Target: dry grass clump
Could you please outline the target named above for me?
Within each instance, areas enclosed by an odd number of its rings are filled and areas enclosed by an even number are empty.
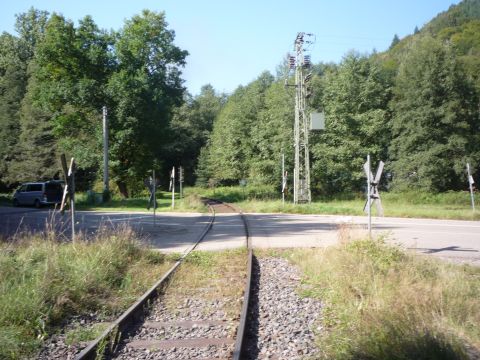
[[[464,265],[449,264],[436,259],[407,253],[399,248],[387,245],[383,240],[366,240],[348,241],[348,235],[343,234],[344,243],[337,247],[315,250],[295,250],[288,256],[302,268],[306,275],[303,294],[320,298],[326,303],[322,321],[325,329],[318,334],[319,346],[325,359],[465,359],[480,348],[480,272],[480,268]]]
[[[56,241],[52,235],[44,237],[20,237],[14,242],[0,244],[0,323],[0,358],[20,358],[34,351],[44,339],[71,316],[89,312],[101,311],[105,316],[122,310],[151,285],[166,266],[164,255],[152,251],[140,244],[131,230],[126,227],[113,231],[101,230],[94,239],[86,240],[80,239],[74,243],[63,243]]]

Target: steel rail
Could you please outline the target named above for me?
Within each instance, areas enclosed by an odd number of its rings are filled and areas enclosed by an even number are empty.
[[[248,226],[248,222],[246,217],[241,210],[240,215],[244,224],[245,229],[246,233],[248,254],[247,270],[247,274],[245,290],[241,313],[239,324],[237,331],[236,340],[233,355],[233,360],[239,360],[243,358],[243,342],[245,335],[245,331],[247,322],[249,301],[250,301],[251,284],[252,280],[253,258],[253,251],[251,243],[251,237]]]
[[[243,223],[246,235],[246,242],[248,251],[247,272],[246,282],[243,302],[240,317],[239,324],[237,330],[236,339],[233,354],[233,360],[239,360],[243,358],[243,344],[244,340],[248,314],[248,310],[250,299],[252,277],[253,263],[253,250],[251,242],[251,236],[248,223],[247,217],[243,214],[242,210],[238,209],[232,205],[214,200],[212,201],[217,201],[239,213]]]
[[[183,261],[188,254],[196,248],[198,244],[202,241],[211,228],[215,219],[215,209],[209,205],[209,209],[212,215],[209,222],[195,243],[185,251],[181,258],[167,271],[162,278],[158,281],[148,290],[129,308],[98,337],[94,340],[76,356],[75,360],[86,360],[95,359],[98,357],[102,358],[107,353],[113,353],[117,345],[120,341],[125,330],[135,322],[137,318],[143,316],[146,309],[152,301],[159,295],[162,288],[170,277]]]

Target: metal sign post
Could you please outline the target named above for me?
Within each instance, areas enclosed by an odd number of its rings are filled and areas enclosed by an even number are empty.
[[[367,157],[366,169],[367,171],[367,199],[368,219],[368,230],[369,238],[371,238],[371,171],[370,154],[368,154]]]
[[[155,171],[153,168],[152,173],[152,186],[153,204],[153,220],[154,228],[156,225],[156,210],[157,206],[156,197],[156,188],[157,186],[156,181]]]
[[[172,192],[172,209],[174,209],[175,203],[175,167],[172,167],[171,173],[170,176],[170,189]]]
[[[149,210],[151,206],[152,208],[153,206],[153,216],[154,227],[156,224],[156,209],[158,206],[156,199],[156,188],[158,187],[159,183],[157,179],[156,178],[155,171],[153,168],[152,172],[152,176],[144,180],[144,183],[150,193],[149,202],[147,206],[147,210]]]
[[[73,157],[71,160],[70,165],[67,171],[66,158],[63,153],[61,156],[61,162],[63,173],[64,171],[65,186],[62,198],[60,209],[61,214],[63,215],[67,201],[68,197],[70,201],[71,223],[71,238],[72,242],[75,242],[75,177],[76,165]]]
[[[369,237],[371,237],[371,210],[372,198],[375,203],[377,210],[377,216],[383,216],[383,209],[380,196],[378,189],[379,182],[383,171],[384,165],[383,161],[380,161],[377,170],[376,174],[374,179],[371,169],[371,165],[370,156],[368,153],[367,157],[367,161],[364,165],[364,171],[366,175],[367,179],[367,200],[364,207],[364,211],[368,213],[368,225]]]
[[[108,192],[109,190],[109,173],[108,160],[109,162],[108,155],[109,144],[108,137],[108,125],[107,110],[106,106],[103,106],[103,134],[104,156],[104,172],[103,176],[104,188],[104,192]]]
[[[284,206],[285,200],[286,180],[285,171],[285,156],[283,152],[282,154],[282,206]]]
[[[467,170],[469,186],[470,191],[471,201],[472,210],[473,212],[475,211],[474,194],[474,181],[472,176],[471,175],[470,170],[470,166],[468,162],[467,165]]]
[[[180,194],[180,198],[183,198],[183,189],[184,175],[184,171],[183,167],[180,166],[179,169],[179,178]]]

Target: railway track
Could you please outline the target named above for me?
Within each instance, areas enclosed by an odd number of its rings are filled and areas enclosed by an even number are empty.
[[[247,319],[252,272],[252,263],[253,253],[251,247],[247,221],[243,213],[230,205],[213,199],[204,199],[212,215],[209,223],[197,240],[163,277],[114,322],[109,327],[102,335],[92,342],[76,356],[76,360],[95,359],[101,356],[111,359],[130,359],[201,358],[205,359],[212,358],[239,359],[243,358],[242,351]],[[238,213],[245,231],[245,238],[248,256],[246,269],[238,266],[225,266],[221,278],[216,280],[218,284],[207,284],[203,287],[183,288],[182,293],[176,290],[176,283],[170,284],[174,275],[187,257],[207,235],[214,225],[217,213]],[[219,286],[227,288],[225,298],[212,298]],[[243,285],[243,295],[241,300],[235,297],[235,290],[239,283]],[[237,303],[242,309],[235,308],[236,315],[227,316],[228,311],[232,312],[231,305]]]

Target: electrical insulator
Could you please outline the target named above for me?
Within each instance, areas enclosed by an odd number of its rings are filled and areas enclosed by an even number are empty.
[[[310,55],[305,55],[304,58],[304,66],[305,68],[309,68],[311,66],[311,62]]]
[[[295,67],[295,65],[296,61],[294,56],[290,56],[289,59],[289,65],[290,69],[294,69]]]

